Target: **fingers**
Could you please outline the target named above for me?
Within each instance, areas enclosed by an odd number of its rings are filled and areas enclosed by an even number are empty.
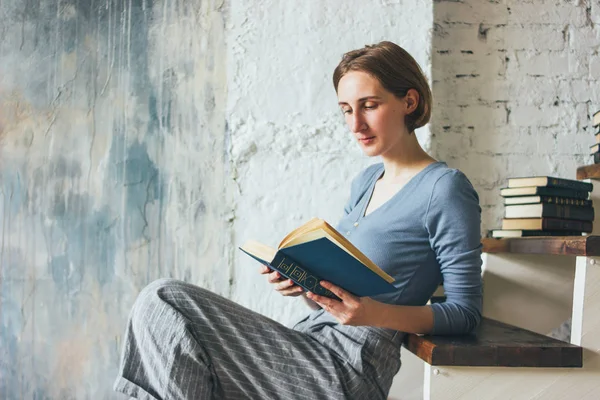
[[[262,274],[267,274],[271,272],[272,270],[265,265],[261,265],[259,269],[259,272]]]
[[[293,287],[294,286],[298,286],[294,284],[294,282],[289,279],[286,279],[286,280],[279,282],[275,284],[275,288],[277,291],[281,291],[289,289]]]
[[[327,311],[330,311],[334,309],[343,302],[340,302],[340,301],[328,298],[328,297],[318,295],[312,292],[308,292],[307,297],[312,300],[318,304],[324,309]]]
[[[356,300],[356,296],[355,296],[348,292],[338,286],[332,284],[332,283],[325,281],[321,281],[320,284],[325,288],[329,290],[334,294],[340,299],[344,301]]]
[[[268,282],[271,283],[275,283],[279,282],[282,278],[281,274],[278,271],[274,271],[268,274]]]
[[[302,295],[305,291],[299,286],[295,285],[289,289],[278,291],[281,295],[286,296],[290,296],[294,297]]]

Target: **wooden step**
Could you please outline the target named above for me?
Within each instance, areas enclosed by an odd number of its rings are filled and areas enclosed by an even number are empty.
[[[600,236],[592,235],[586,236],[539,237],[511,238],[504,238],[500,239],[494,238],[482,238],[483,252],[490,253],[511,253],[534,254],[550,254],[561,255],[584,256],[600,256]]]
[[[440,336],[407,334],[403,346],[429,364],[437,366],[537,367],[582,367],[582,348],[578,346],[567,343],[530,331],[487,318],[483,318],[476,332],[468,335],[456,336]]]
[[[576,178],[579,180],[588,179],[600,179],[600,164],[591,164],[593,165],[588,165],[580,167],[577,168]]]

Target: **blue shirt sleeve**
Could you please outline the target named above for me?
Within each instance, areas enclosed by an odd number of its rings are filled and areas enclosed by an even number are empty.
[[[452,169],[440,177],[434,185],[425,218],[425,223],[431,246],[435,253],[440,266],[446,298],[445,302],[431,304],[434,320],[433,334],[459,334],[471,332],[480,322],[482,309],[481,250],[481,211],[478,194],[464,174],[457,170]]]

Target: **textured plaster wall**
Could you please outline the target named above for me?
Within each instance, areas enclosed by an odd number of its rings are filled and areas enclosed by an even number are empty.
[[[175,276],[229,294],[230,265],[227,236],[229,208],[224,200],[226,142],[225,14],[212,2],[92,1],[0,1],[0,399],[96,399],[116,397],[111,392],[127,314],[139,290],[152,280],[162,276]]]
[[[594,142],[590,119],[591,114],[600,109],[600,2],[596,0],[511,0],[493,1],[465,0],[434,2],[434,31],[432,45],[432,72],[435,107],[431,125],[433,154],[465,172],[479,193],[483,210],[482,232],[500,227],[504,209],[498,192],[510,176],[549,175],[575,179],[576,167],[593,163],[588,150]]]
[[[413,54],[430,76],[431,0],[334,1],[276,2],[142,0],[72,1],[0,1],[0,370],[0,398],[73,399],[117,398],[111,391],[127,315],[139,289],[158,277],[171,276],[204,286],[289,325],[307,311],[299,299],[284,299],[272,291],[251,260],[240,256],[237,246],[250,237],[275,245],[286,232],[314,215],[336,222],[349,193],[349,182],[360,169],[374,161],[363,156],[344,125],[331,84],[331,72],[344,51],[384,39],[396,41]],[[417,133],[425,147],[429,147],[428,127]]]

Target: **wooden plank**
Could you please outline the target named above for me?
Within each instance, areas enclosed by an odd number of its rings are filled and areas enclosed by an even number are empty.
[[[589,179],[600,179],[600,164],[591,164],[593,165],[588,165],[580,167],[577,170],[576,177],[578,180]]]
[[[569,255],[578,256],[600,256],[600,236],[592,235],[586,236],[543,237],[509,238],[504,238],[500,239],[492,238],[482,238],[483,252],[490,253],[506,253],[539,254]]]
[[[454,336],[439,336],[407,334],[404,343],[405,347],[430,365],[441,366],[520,367],[581,367],[583,354],[581,347],[557,340],[543,335],[487,318],[483,318],[476,332],[468,335]]]

